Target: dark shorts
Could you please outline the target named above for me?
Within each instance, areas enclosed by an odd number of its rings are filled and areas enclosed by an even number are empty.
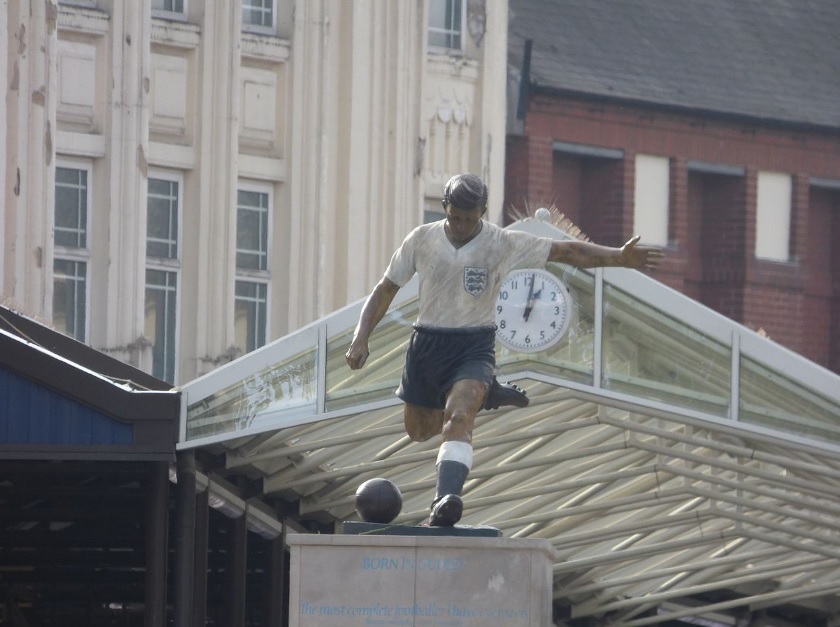
[[[465,328],[443,328],[415,325],[408,347],[401,382],[396,393],[405,403],[439,409],[444,409],[447,394],[456,381],[467,379],[480,381],[489,386],[495,373],[495,327]]]

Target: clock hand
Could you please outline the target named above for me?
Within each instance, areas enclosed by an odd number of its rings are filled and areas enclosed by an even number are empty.
[[[542,288],[533,294],[529,302],[527,307],[529,315],[533,309],[534,304],[538,299],[539,301],[542,290]]]
[[[535,274],[532,274],[531,279],[526,305],[523,316],[524,320],[527,322],[533,307],[533,299],[535,278]]]
[[[542,288],[532,295],[525,309],[525,313],[524,318],[526,322],[527,322],[531,313],[533,309],[534,304],[540,297],[542,290]]]
[[[532,313],[535,302],[540,299],[542,288],[536,291],[529,295],[528,303],[525,309],[524,319],[526,323],[529,319],[531,313]]]

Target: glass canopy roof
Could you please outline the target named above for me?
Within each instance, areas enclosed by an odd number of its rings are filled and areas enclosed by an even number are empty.
[[[508,537],[547,537],[559,552],[555,568],[555,597],[575,617],[593,616],[624,625],[644,625],[745,606],[840,612],[840,431],[840,377],[636,271],[612,268],[589,271],[552,263],[548,268],[567,286],[573,302],[573,319],[565,338],[543,353],[517,353],[496,344],[500,377],[525,387],[532,400],[528,408],[480,413],[476,423],[474,467],[465,489],[465,523],[496,525]],[[356,485],[373,476],[388,476],[403,490],[404,507],[396,522],[419,523],[426,515],[434,483],[434,460],[439,442],[413,443],[403,433],[401,405],[394,395],[417,306],[417,286],[415,280],[404,287],[371,339],[371,355],[364,369],[352,372],[343,360],[363,303],[356,303],[182,387],[184,400],[179,449],[206,447],[225,453],[229,470],[262,474],[265,494],[299,502],[300,515],[337,522],[354,518],[353,497]],[[510,227],[556,238],[569,237],[552,224],[528,218]]]

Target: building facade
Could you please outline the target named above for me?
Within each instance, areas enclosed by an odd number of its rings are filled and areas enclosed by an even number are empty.
[[[647,241],[667,247],[667,259],[655,273],[656,278],[723,314],[756,330],[763,329],[771,339],[836,372],[840,372],[840,264],[830,248],[840,234],[840,164],[836,156],[840,141],[750,125],[746,138],[743,124],[706,120],[699,131],[696,117],[661,113],[647,115],[644,108],[604,104],[594,114],[586,101],[536,97],[529,127],[534,136],[510,140],[510,179],[519,183],[508,185],[512,207],[516,196],[542,199],[563,208],[563,213],[594,241],[620,245],[632,233],[641,233]],[[720,161],[720,141],[741,158]]]
[[[667,258],[654,277],[832,371],[840,373],[840,258],[831,245],[840,237],[840,118],[836,105],[840,87],[831,66],[840,61],[836,46],[829,45],[840,23],[840,8],[828,0],[808,0],[789,12],[784,3],[716,0],[701,5],[653,0],[586,2],[579,0],[512,0],[509,38],[512,81],[507,162],[506,208],[517,210],[552,204],[593,240],[618,246],[633,233],[667,249]]]
[[[0,154],[0,220],[5,225],[0,262],[0,292],[4,301],[90,345],[172,383],[185,382],[364,296],[379,278],[392,251],[411,228],[438,214],[443,182],[458,170],[479,172],[491,184],[490,215],[501,216],[504,160],[507,3],[501,0],[423,0],[395,3],[331,0],[72,0],[9,0],[0,4],[0,76],[7,92],[0,106],[2,150]]]

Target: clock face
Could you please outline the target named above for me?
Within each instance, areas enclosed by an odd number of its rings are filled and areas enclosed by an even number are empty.
[[[569,326],[571,314],[571,297],[567,289],[557,277],[546,270],[538,269],[524,269],[511,272],[503,281],[496,305],[497,338],[507,347],[520,352],[537,352],[552,346],[564,336]]]

